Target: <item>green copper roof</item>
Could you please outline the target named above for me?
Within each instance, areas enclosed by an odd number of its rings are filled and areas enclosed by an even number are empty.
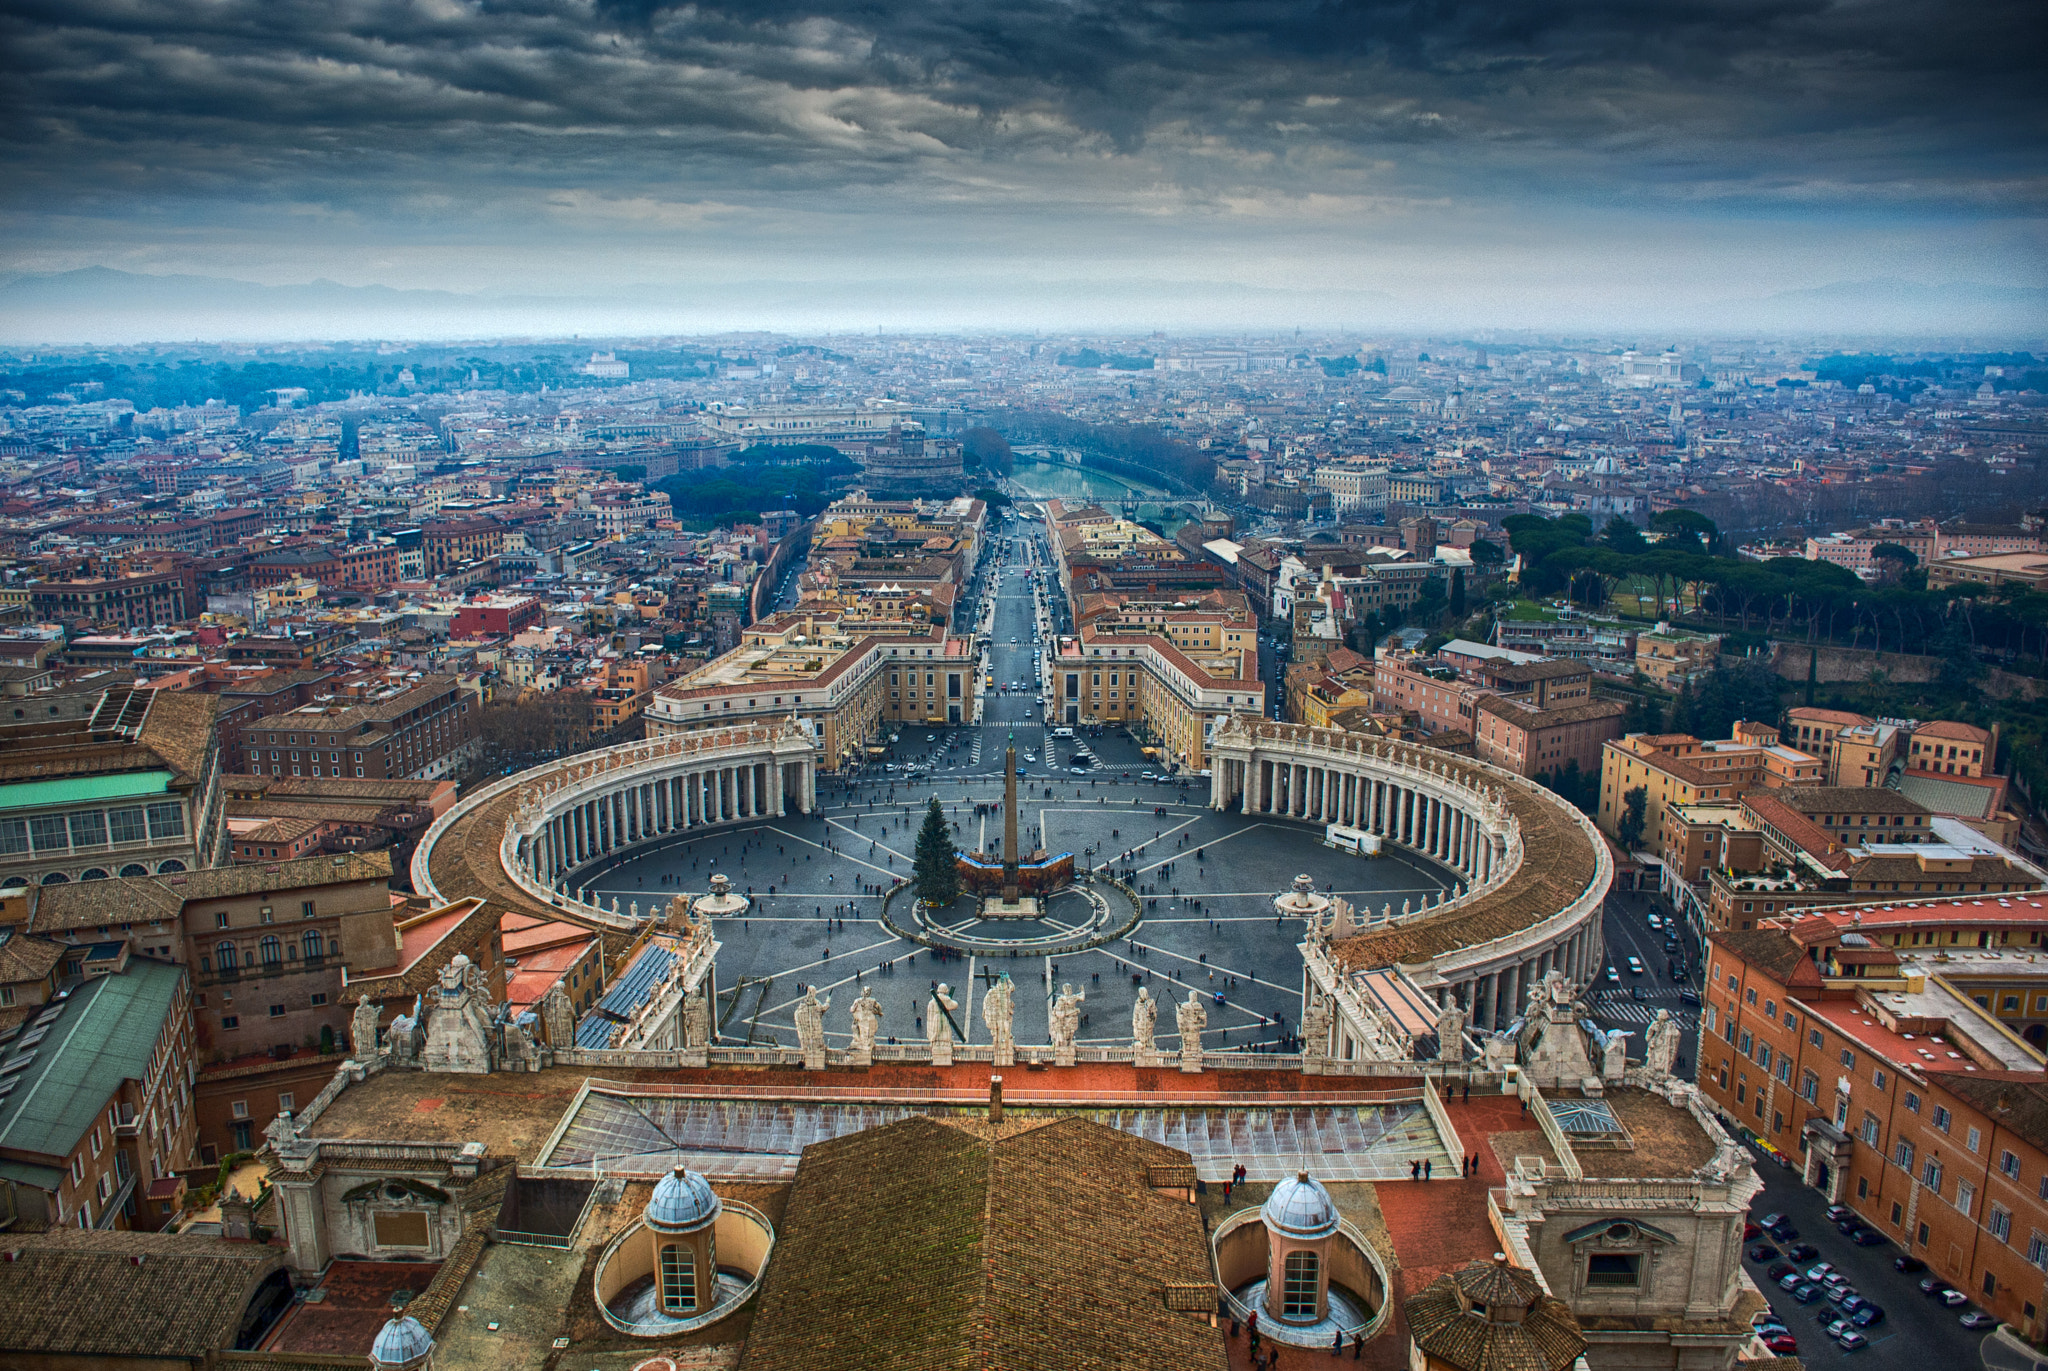
[[[0,1149],[58,1158],[68,1157],[124,1079],[146,1079],[150,1059],[184,974],[179,967],[136,959],[121,973],[88,978],[61,1001],[55,1015],[43,1008],[0,1052],[0,1082],[13,1082],[0,1102]]]
[[[0,811],[131,798],[166,793],[173,775],[169,770],[147,771],[23,782],[0,785]]]

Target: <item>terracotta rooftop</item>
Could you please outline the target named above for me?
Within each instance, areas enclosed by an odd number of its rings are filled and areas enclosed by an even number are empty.
[[[897,1368],[1035,1367],[1056,1371],[1118,1371],[1137,1364],[1222,1371],[1228,1364],[1224,1335],[1198,1314],[1169,1308],[1168,1287],[1211,1288],[1213,1281],[1200,1211],[1177,1194],[1151,1188],[1150,1167],[1190,1165],[1186,1154],[1083,1119],[1069,1118],[988,1142],[926,1119],[913,1119],[807,1147],[794,1182],[740,1371],[884,1364]]]

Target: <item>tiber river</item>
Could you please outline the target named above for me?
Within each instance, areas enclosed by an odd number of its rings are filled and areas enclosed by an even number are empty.
[[[1124,501],[1137,498],[1136,517],[1159,524],[1170,537],[1188,520],[1180,502],[1161,499],[1169,493],[1125,477],[1090,467],[1076,467],[1034,459],[1030,454],[1044,454],[1045,448],[1016,448],[1012,480],[1029,497],[1101,501],[1111,512],[1121,515],[1125,512]]]

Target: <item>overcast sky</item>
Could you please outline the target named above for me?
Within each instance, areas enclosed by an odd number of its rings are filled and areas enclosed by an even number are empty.
[[[1541,326],[1874,279],[2047,286],[2048,11],[2039,0],[1663,0],[1126,4],[992,0],[873,4],[762,0],[738,6],[554,0],[10,0],[0,10],[8,79],[0,84],[0,267],[36,273],[100,264],[131,271],[508,294],[700,299],[743,315],[747,300],[809,299],[816,323],[1098,323],[1122,311],[1132,327],[1321,311]]]

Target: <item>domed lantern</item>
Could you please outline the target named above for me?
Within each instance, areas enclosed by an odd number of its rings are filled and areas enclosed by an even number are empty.
[[[679,1165],[657,1184],[642,1216],[653,1247],[653,1265],[661,1312],[673,1318],[687,1318],[709,1311],[716,1300],[717,1280],[715,1227],[723,1205],[704,1177]]]
[[[1306,1325],[1320,1322],[1328,1313],[1329,1248],[1339,1229],[1339,1215],[1327,1190],[1301,1170],[1277,1184],[1261,1209],[1261,1218],[1268,1236],[1268,1268],[1265,1299],[1265,1314],[1281,1323]]]

